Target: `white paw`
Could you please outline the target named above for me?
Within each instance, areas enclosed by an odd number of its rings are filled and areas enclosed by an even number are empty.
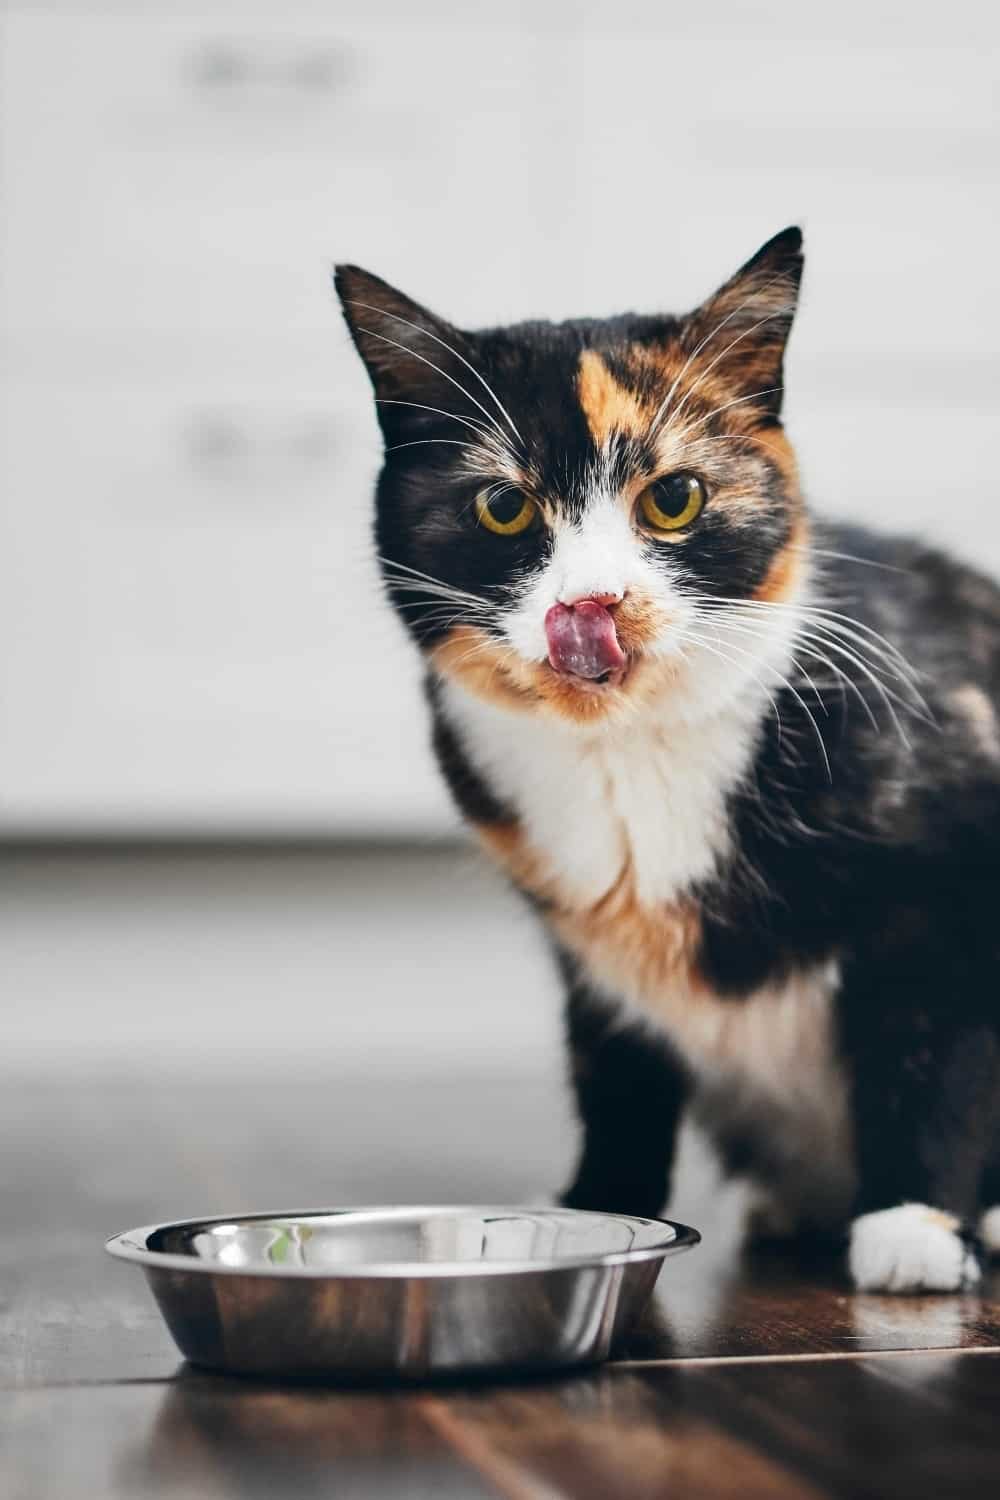
[[[851,1275],[858,1290],[896,1292],[955,1291],[978,1280],[980,1275],[978,1263],[957,1232],[958,1220],[948,1214],[923,1204],[907,1203],[894,1208],[862,1215],[852,1223],[848,1258]]]
[[[978,1229],[979,1236],[987,1253],[993,1256],[1000,1256],[1000,1205],[985,1210],[980,1219]]]

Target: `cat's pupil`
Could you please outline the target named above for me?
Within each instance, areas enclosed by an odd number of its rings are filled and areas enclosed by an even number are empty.
[[[517,490],[511,490],[490,500],[489,508],[493,518],[502,524],[508,524],[519,516],[524,506],[524,498]]]
[[[672,517],[678,516],[684,511],[690,500],[691,481],[689,477],[684,475],[674,475],[657,483],[655,487],[656,504],[665,515]]]

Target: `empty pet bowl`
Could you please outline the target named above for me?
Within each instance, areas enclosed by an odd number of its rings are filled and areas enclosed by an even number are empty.
[[[417,1378],[477,1371],[543,1371],[604,1359],[645,1306],[665,1257],[691,1247],[700,1239],[694,1230],[666,1221],[572,1210],[489,1207],[399,1207],[330,1210],[185,1221],[135,1229],[108,1240],[109,1253],[141,1266],[180,1351],[194,1364],[246,1374],[340,1379]]]

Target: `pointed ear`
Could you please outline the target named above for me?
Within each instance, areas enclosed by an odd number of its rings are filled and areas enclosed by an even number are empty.
[[[784,351],[795,313],[803,267],[802,234],[797,227],[789,227],[770,240],[688,319],[683,341],[690,355],[699,350],[696,361],[691,360],[694,377],[711,366],[721,381],[738,387],[747,407],[754,407],[770,419],[777,420],[781,411]]]
[[[468,336],[371,273],[352,265],[337,265],[333,278],[348,328],[373,384],[380,424],[387,438],[434,424],[435,415],[429,408],[475,417],[477,411],[466,390],[470,378],[464,361],[471,359],[471,342]]]

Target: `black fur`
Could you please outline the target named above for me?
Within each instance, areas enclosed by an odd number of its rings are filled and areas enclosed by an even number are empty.
[[[619,1010],[595,992],[569,954],[558,955],[567,988],[567,1029],[574,1092],[585,1132],[577,1172],[563,1199],[567,1206],[657,1216],[668,1199],[677,1129],[690,1087],[685,1068],[666,1041],[622,1026]]]
[[[425,679],[425,692],[431,712],[433,749],[439,766],[448,784],[453,800],[463,816],[473,823],[494,825],[514,823],[514,814],[496,796],[465,754],[458,736],[440,707],[440,687],[436,678],[429,674]]]

